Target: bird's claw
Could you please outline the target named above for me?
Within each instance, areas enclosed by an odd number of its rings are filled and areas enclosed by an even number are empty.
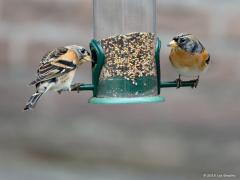
[[[77,89],[77,93],[81,92],[80,91],[80,86],[78,86]]]
[[[194,80],[193,79],[193,83],[192,88],[197,88],[199,82],[199,78],[198,78]]]
[[[179,77],[177,80],[176,78],[176,84],[177,84],[176,88],[179,89],[181,86],[182,81]]]
[[[67,91],[67,92],[71,90],[72,89],[66,88],[64,88],[57,91],[57,92],[59,95],[63,92]]]
[[[77,91],[78,94],[80,91],[80,86],[81,84],[80,83],[76,83],[76,84],[71,85],[71,91]]]

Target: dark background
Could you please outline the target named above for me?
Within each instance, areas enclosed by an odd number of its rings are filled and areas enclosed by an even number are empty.
[[[96,106],[86,103],[92,92],[66,93],[60,96],[56,93],[48,93],[40,101],[36,109],[30,112],[23,112],[23,108],[28,97],[33,93],[34,89],[26,86],[29,82],[35,78],[36,69],[43,54],[53,48],[71,44],[80,44],[88,48],[88,42],[93,38],[92,21],[92,0],[0,0],[0,180],[43,180],[135,180],[184,179],[195,180],[202,179],[204,173],[231,174],[236,175],[238,180],[240,173],[240,99],[239,72],[240,60],[240,27],[239,23],[240,15],[240,0],[187,0],[183,1],[175,0],[158,0],[158,33],[163,43],[161,54],[162,74],[163,80],[175,80],[176,74],[168,60],[169,49],[165,46],[173,36],[180,32],[191,32],[199,38],[211,54],[211,66],[206,74],[201,77],[199,87],[193,90],[189,88],[174,89],[162,89],[162,95],[166,97],[166,102],[161,104],[137,105]],[[90,64],[81,66],[75,81],[91,82]]]

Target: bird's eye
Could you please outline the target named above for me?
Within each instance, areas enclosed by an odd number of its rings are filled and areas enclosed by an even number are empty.
[[[186,41],[186,39],[182,38],[180,38],[179,41],[179,43],[185,43]]]
[[[86,50],[84,49],[82,49],[81,52],[83,54],[85,54]]]

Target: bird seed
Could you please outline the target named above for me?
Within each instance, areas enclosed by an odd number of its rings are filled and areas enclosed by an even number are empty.
[[[148,76],[156,76],[155,60],[154,56],[155,42],[155,34],[151,33],[141,32],[137,32],[124,35],[120,35],[114,36],[104,39],[100,41],[102,47],[105,53],[105,63],[102,70],[100,77],[101,80],[105,80],[112,77],[122,77],[128,80],[131,80],[136,86],[136,80],[141,77]]]

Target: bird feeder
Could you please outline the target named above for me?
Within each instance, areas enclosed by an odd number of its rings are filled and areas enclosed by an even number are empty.
[[[76,84],[72,90],[93,90],[93,97],[89,99],[89,103],[96,104],[122,104],[145,103],[155,103],[164,101],[164,97],[160,95],[161,88],[176,87],[177,85],[175,81],[167,82],[161,82],[160,55],[161,42],[156,33],[156,0],[93,0],[94,22],[94,38],[90,43],[90,48],[93,60],[92,65],[92,84],[80,84],[77,88]],[[193,81],[188,81],[186,82],[182,82],[181,86],[193,86]]]

